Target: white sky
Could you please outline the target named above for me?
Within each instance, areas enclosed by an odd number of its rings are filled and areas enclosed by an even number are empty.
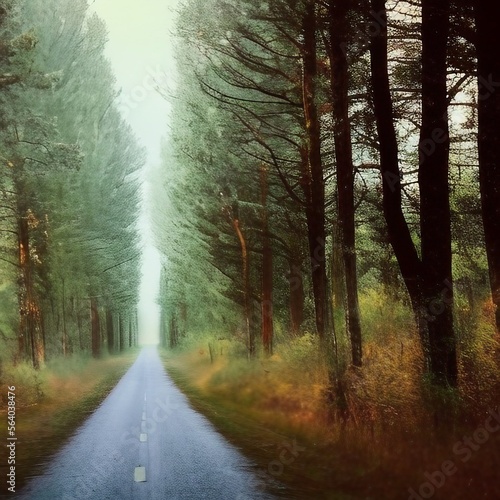
[[[106,22],[109,33],[109,40],[106,52],[112,64],[117,80],[117,85],[122,91],[120,97],[120,109],[133,128],[139,140],[148,150],[147,169],[158,164],[162,137],[166,136],[169,111],[169,105],[154,88],[158,84],[163,88],[173,88],[175,66],[173,58],[172,41],[175,19],[175,9],[180,0],[95,0],[91,8]],[[142,343],[157,342],[159,331],[159,310],[155,302],[159,285],[160,263],[158,253],[153,245],[148,215],[144,207],[140,221],[143,244],[142,280],[140,293],[139,316],[140,339]],[[145,206],[147,206],[148,185],[145,181],[143,190]],[[147,178],[145,170],[143,178]]]

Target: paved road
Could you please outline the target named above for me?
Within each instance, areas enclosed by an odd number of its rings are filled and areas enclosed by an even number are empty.
[[[179,391],[165,372],[155,348],[144,348],[134,364],[102,404],[47,466],[45,474],[30,481],[20,493],[19,498],[34,500],[106,500],[148,499],[175,500],[246,500],[269,499],[262,483],[252,471],[252,465],[212,427],[208,420],[190,407],[185,396]]]

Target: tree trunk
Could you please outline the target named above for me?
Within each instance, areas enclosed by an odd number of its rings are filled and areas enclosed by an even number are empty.
[[[114,334],[113,314],[111,310],[108,307],[106,310],[106,326],[107,338],[108,350],[109,354],[113,354],[115,349]]]
[[[232,223],[240,243],[242,259],[242,274],[243,284],[244,306],[244,315],[247,340],[248,345],[247,345],[249,356],[252,357],[255,355],[255,342],[254,333],[250,323],[250,286],[249,263],[249,259],[246,241],[242,231],[241,230],[238,219],[233,219]]]
[[[125,348],[125,340],[124,336],[125,334],[124,332],[123,317],[122,313],[119,313],[119,350],[120,352],[124,352]]]
[[[84,352],[85,348],[84,339],[83,335],[82,318],[79,308],[77,310],[77,324],[79,339],[79,343],[80,351]]]
[[[21,206],[18,209],[20,214],[18,221],[18,259],[20,270],[21,283],[19,293],[20,319],[20,328],[18,340],[19,354],[21,359],[25,357],[29,348],[30,355],[32,364],[35,369],[39,369],[43,365],[45,357],[40,307],[35,288],[33,264],[30,253],[31,252],[28,220],[29,214],[25,207]]]
[[[422,37],[425,46],[422,76],[423,84],[423,113],[420,149],[421,153],[419,174],[422,208],[421,223],[423,240],[422,249],[425,261],[420,260],[402,209],[401,173],[399,167],[399,155],[389,79],[386,0],[371,0],[371,7],[381,21],[371,43],[371,72],[374,109],[380,145],[380,162],[383,190],[383,207],[390,240],[409,294],[424,354],[425,369],[432,374],[434,382],[440,385],[456,385],[457,373],[451,299],[445,296],[447,283],[451,283],[451,253],[449,228],[448,177],[448,146],[446,110],[446,73],[442,73],[442,65],[446,63],[447,21],[446,9],[440,14],[427,0],[424,4]],[[437,155],[423,156],[424,151],[428,152],[431,145],[437,149]],[[444,269],[436,269],[436,263],[431,262],[434,254]],[[442,209],[442,214],[431,213],[432,207]],[[435,179],[430,166],[434,164],[437,170]],[[432,197],[440,197],[433,206]],[[429,240],[434,236],[438,239],[433,242]],[[431,185],[436,179],[436,186]]]
[[[478,141],[480,184],[483,221],[492,297],[495,308],[495,315],[497,331],[500,334],[500,126],[500,56],[498,48],[498,21],[500,14],[500,6],[497,2],[489,3],[480,0],[476,0],[474,5],[476,25],[476,49],[478,65]]]
[[[422,119],[419,148],[419,169],[421,249],[423,269],[423,281],[424,305],[431,315],[428,324],[431,370],[436,382],[442,385],[457,386],[457,376],[456,342],[453,321],[453,300],[451,234],[451,220],[449,196],[449,145],[447,79],[447,52],[450,17],[450,0],[422,0]]]
[[[182,298],[179,303],[179,316],[180,320],[179,333],[179,338],[181,338],[187,333],[188,323],[188,307],[187,302],[185,298],[185,294],[183,291]]]
[[[335,312],[339,311],[346,312],[345,289],[345,276],[341,238],[342,240],[341,231],[338,223],[334,221],[334,225],[332,233],[332,250],[331,271],[332,293],[332,307]]]
[[[290,307],[290,313],[291,331],[292,335],[299,335],[304,319],[304,299],[305,301],[304,287],[301,263],[291,258],[289,260],[289,291],[290,295],[289,299]]]
[[[135,323],[134,321],[135,329],[135,345],[136,347],[139,346],[139,315],[138,310],[136,307],[135,314]]]
[[[65,281],[63,277],[62,280],[62,311],[63,329],[61,343],[62,341],[62,352],[64,357],[66,357],[67,353],[67,341],[68,335],[67,335],[66,312],[66,308],[65,285]]]
[[[268,355],[272,355],[273,327],[273,255],[269,231],[269,225],[267,204],[268,188],[268,171],[266,166],[261,166],[261,193],[262,215],[262,271],[261,294],[261,333],[264,352]]]
[[[160,346],[164,348],[166,348],[168,343],[167,342],[167,335],[166,320],[166,316],[165,311],[163,306],[161,306],[160,313]]]
[[[418,299],[416,303],[420,303],[420,285],[421,265],[402,207],[401,173],[399,167],[399,155],[392,100],[390,88],[388,61],[386,0],[371,0],[372,11],[377,13],[381,21],[376,34],[372,38],[370,51],[371,55],[371,80],[373,91],[373,101],[379,141],[380,164],[383,192],[383,208],[388,230],[389,239],[395,253],[406,286],[411,297]]]
[[[100,355],[101,344],[100,333],[100,321],[98,308],[97,301],[94,297],[90,299],[91,309],[91,344],[92,356],[97,359]]]
[[[330,36],[330,49],[329,53],[331,65],[330,73],[333,102],[334,128],[334,135],[337,175],[338,213],[341,235],[341,241],[346,284],[347,300],[347,326],[351,342],[352,360],[353,365],[360,367],[362,363],[362,346],[361,327],[358,294],[357,264],[355,240],[354,172],[348,96],[349,84],[348,63],[345,50],[348,42],[348,22],[347,15],[350,8],[348,0],[330,0],[330,22],[329,26]]]
[[[138,312],[134,311],[132,323],[133,331],[132,346],[134,347],[138,346],[138,337],[137,318],[137,313]]]
[[[80,350],[82,353],[85,349],[85,345],[83,337],[83,336],[82,316],[79,309],[77,309],[76,316],[76,322],[78,330],[78,345],[80,346]]]
[[[309,251],[315,310],[316,329],[320,338],[324,338],[328,327],[328,301],[325,242],[326,238],[325,225],[325,189],[321,150],[321,131],[316,102],[317,90],[317,42],[316,38],[317,24],[315,6],[315,1],[307,0],[302,20],[303,36],[303,104],[306,138],[306,143],[302,152],[302,175],[301,182],[305,195]]]
[[[170,348],[174,348],[177,347],[178,343],[178,328],[176,319],[175,314],[172,314],[171,320],[170,323]]]
[[[133,317],[129,316],[128,321],[128,344],[129,350],[132,346],[132,334],[133,336],[132,327],[132,318]]]

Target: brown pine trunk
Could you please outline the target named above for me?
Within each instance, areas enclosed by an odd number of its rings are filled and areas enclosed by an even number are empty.
[[[482,210],[486,249],[489,269],[490,284],[495,311],[497,332],[500,333],[500,126],[500,56],[498,48],[498,21],[500,14],[500,6],[498,2],[486,2],[482,0],[476,0],[474,5],[476,24],[476,49],[478,65],[478,133],[479,167]]]
[[[38,298],[35,289],[33,268],[33,264],[30,254],[30,239],[29,232],[28,211],[22,205],[18,209],[21,215],[18,220],[18,259],[20,270],[21,281],[19,295],[20,317],[20,328],[18,340],[19,355],[20,359],[25,358],[28,349],[34,369],[38,369],[43,365],[45,357],[42,326],[41,313]]]
[[[379,140],[380,164],[383,194],[383,210],[387,225],[389,240],[394,251],[404,281],[409,294],[424,354],[424,364],[427,372],[430,368],[427,325],[423,318],[423,302],[421,286],[422,265],[412,238],[402,207],[402,201],[401,174],[399,166],[399,155],[393,106],[390,88],[388,60],[388,46],[386,0],[371,0],[372,11],[377,13],[381,22],[377,27],[377,33],[373,36],[370,47],[371,63],[371,80],[373,91],[373,102]]]
[[[315,311],[316,329],[320,338],[324,338],[328,328],[328,301],[325,245],[326,236],[325,227],[325,192],[324,177],[321,150],[321,131],[316,102],[317,92],[317,42],[316,38],[317,24],[315,5],[315,0],[307,0],[302,20],[303,38],[303,104],[306,138],[306,143],[302,152],[302,177],[301,182],[305,194],[309,252]]]
[[[268,171],[266,166],[261,166],[261,193],[262,215],[262,271],[261,294],[261,333],[264,352],[268,355],[272,355],[273,327],[273,255],[269,231],[269,225],[267,205],[268,187]]]
[[[37,221],[29,208],[25,198],[27,191],[24,176],[24,160],[15,159],[13,182],[17,196],[17,222],[18,244],[19,282],[18,296],[20,319],[18,341],[18,358],[22,360],[29,357],[35,369],[39,369],[45,361],[45,353],[44,336],[39,297],[36,290],[36,284],[35,263],[31,260],[32,244],[30,234],[30,224],[36,225]]]
[[[242,274],[243,284],[244,306],[244,314],[247,342],[248,355],[252,358],[255,354],[255,340],[253,331],[250,322],[250,286],[249,263],[249,257],[247,247],[246,240],[240,227],[239,220],[237,219],[233,219],[232,223],[240,244],[242,259]]]
[[[329,26],[330,38],[331,85],[333,101],[335,154],[336,158],[338,205],[338,214],[341,233],[341,240],[347,296],[347,326],[351,342],[352,362],[354,366],[360,367],[362,363],[362,346],[361,327],[358,294],[357,264],[355,238],[354,172],[348,96],[349,84],[348,64],[345,49],[348,42],[348,22],[347,15],[350,8],[348,0],[330,0],[330,22]]]

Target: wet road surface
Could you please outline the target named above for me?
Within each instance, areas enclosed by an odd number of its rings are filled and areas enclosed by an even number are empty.
[[[156,349],[151,347],[143,349],[136,361],[106,399],[46,467],[43,475],[32,479],[16,497],[31,500],[137,499],[180,500],[256,500],[273,498],[264,492],[264,484],[255,473],[253,465],[220,435],[206,418],[192,409],[184,395],[179,391],[165,372]]]

